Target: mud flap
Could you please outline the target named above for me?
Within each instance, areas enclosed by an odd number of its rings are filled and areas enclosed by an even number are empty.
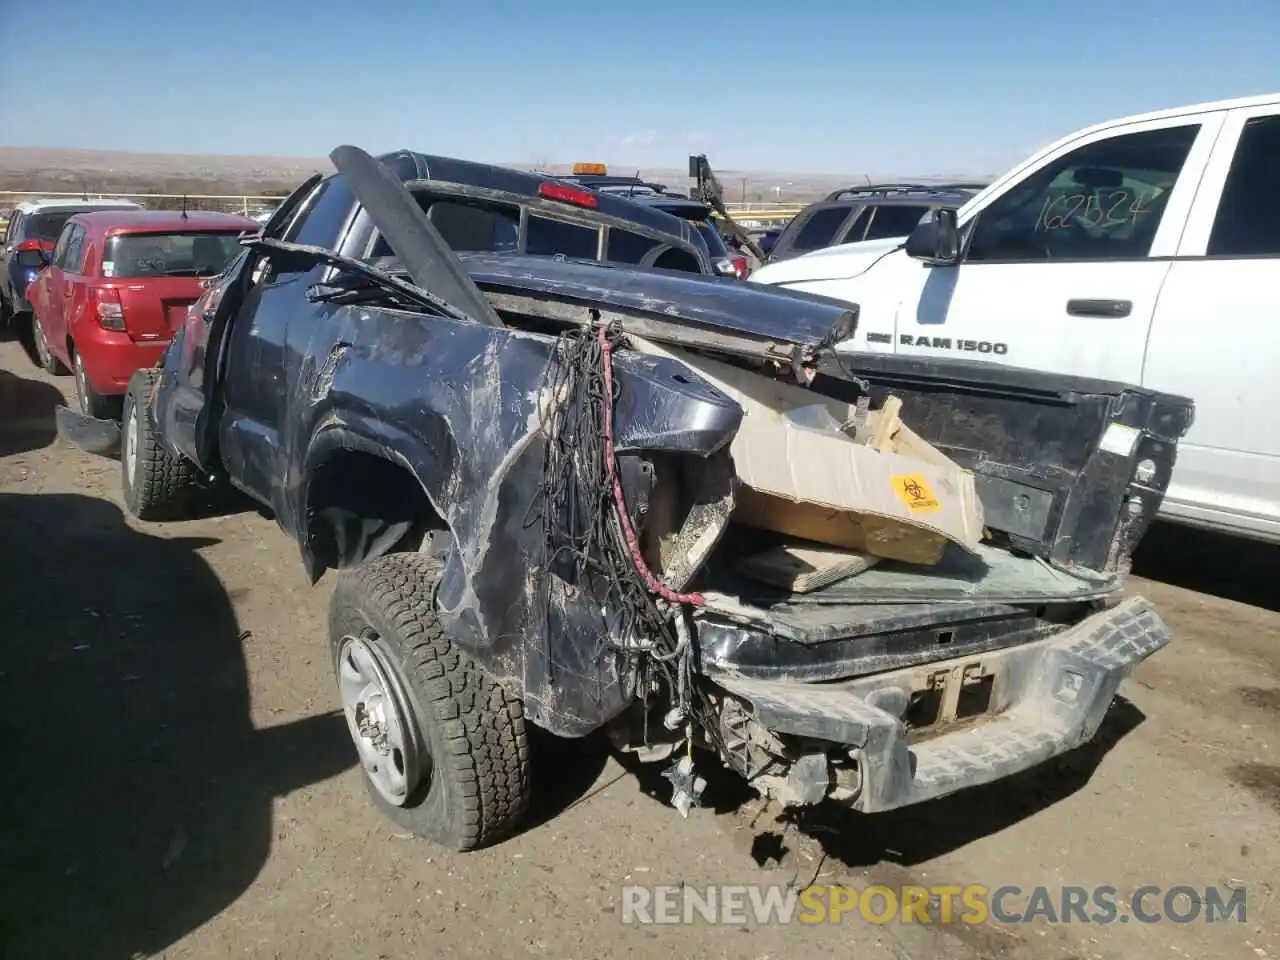
[[[114,457],[119,455],[121,443],[121,426],[118,421],[94,418],[65,406],[60,405],[55,408],[56,431],[58,436],[92,454],[103,456]]]

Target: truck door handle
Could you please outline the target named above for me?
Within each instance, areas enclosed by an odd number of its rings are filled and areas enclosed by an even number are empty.
[[[1067,312],[1069,316],[1119,318],[1127,316],[1132,312],[1133,302],[1128,300],[1092,299],[1070,299],[1067,303]]]

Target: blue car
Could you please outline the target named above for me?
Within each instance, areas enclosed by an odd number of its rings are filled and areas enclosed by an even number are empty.
[[[97,200],[45,199],[19,202],[11,214],[7,228],[0,243],[0,325],[24,315],[30,316],[31,308],[25,297],[26,288],[51,258],[56,241],[67,219],[76,213],[123,208],[140,208],[139,204],[126,200],[101,199]]]

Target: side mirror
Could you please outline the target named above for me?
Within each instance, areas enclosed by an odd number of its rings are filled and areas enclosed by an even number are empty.
[[[906,253],[911,257],[933,265],[956,265],[959,261],[959,234],[956,210],[948,208],[937,208],[932,211],[929,218],[917,224],[908,237],[905,246]]]
[[[40,259],[44,268],[50,266],[53,260],[53,250],[42,248],[39,252]]]

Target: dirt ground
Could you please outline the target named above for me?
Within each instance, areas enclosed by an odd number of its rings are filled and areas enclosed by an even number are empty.
[[[522,834],[490,850],[459,856],[396,833],[364,796],[327,662],[323,617],[331,582],[308,586],[295,550],[268,519],[246,506],[179,524],[138,525],[122,513],[117,462],[85,455],[54,436],[53,410],[71,381],[42,374],[17,342],[0,343],[0,684],[7,758],[0,775],[0,955],[18,958],[240,957],[309,960],[320,958],[492,957],[985,958],[1068,960],[1280,958],[1280,594],[1276,549],[1159,527],[1144,544],[1132,590],[1157,601],[1176,639],[1126,683],[1095,743],[1011,780],[894,814],[869,818],[829,811],[790,825],[729,782],[713,781],[705,807],[683,820],[661,800],[661,778],[627,771],[597,742],[537,741],[535,810]],[[800,884],[854,884],[1113,885],[1121,898],[1140,885],[1246,888],[1246,922],[983,925],[870,924],[855,916],[838,925],[623,925],[620,908],[623,884]]]

